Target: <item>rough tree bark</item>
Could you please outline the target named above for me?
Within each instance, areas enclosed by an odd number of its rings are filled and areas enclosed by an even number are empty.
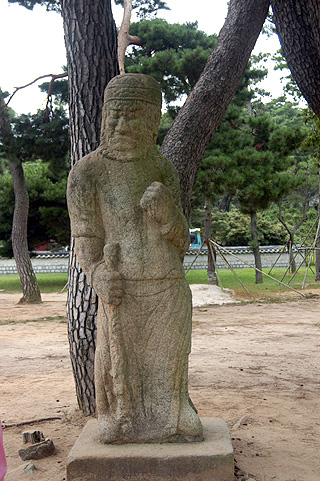
[[[250,215],[251,226],[252,244],[253,251],[255,262],[255,267],[261,271],[262,271],[262,266],[260,250],[258,237],[257,226],[256,222],[257,216],[255,211],[253,211]],[[263,280],[262,273],[256,270],[255,272],[256,284],[263,283]]]
[[[235,93],[253,48],[261,30],[268,12],[269,0],[231,0],[226,21],[218,37],[217,45],[209,58],[205,68],[199,80],[190,94],[163,142],[161,151],[176,167],[180,176],[182,195],[182,202],[186,216],[189,217],[191,192],[195,176],[205,150],[208,145],[226,110]]]
[[[23,295],[19,302],[24,303],[41,302],[41,296],[38,284],[32,265],[29,254],[27,238],[27,229],[29,206],[29,198],[22,165],[18,157],[14,152],[14,139],[11,127],[7,106],[4,101],[1,90],[0,91],[0,134],[2,144],[10,165],[10,171],[12,176],[15,199],[14,212],[12,226],[12,244],[13,252],[22,287]]]
[[[162,151],[177,167],[181,178],[182,196],[185,211],[188,215],[190,196],[195,175],[205,149],[209,142],[236,90],[268,11],[269,0],[231,0],[227,19],[219,37],[218,44],[207,65],[193,93],[180,113],[166,139]],[[71,155],[73,163],[98,146],[103,93],[103,89],[112,76],[118,73],[116,39],[116,34],[109,0],[97,0],[93,3],[82,0],[61,0],[68,60],[70,108]],[[69,336],[71,355],[79,405],[86,414],[93,412],[95,408],[93,375],[95,323],[97,304],[97,298],[86,282],[73,255],[70,260],[68,302]]]
[[[29,197],[25,181],[24,173],[22,165],[19,161],[10,160],[10,171],[12,176],[15,200],[12,228],[12,244],[13,252],[23,291],[23,296],[18,303],[32,303],[41,302],[41,296],[40,291],[30,258],[29,253],[27,239],[27,229],[29,206]]]
[[[80,159],[98,146],[100,138],[100,129],[104,89],[111,78],[119,73],[117,59],[117,34],[112,14],[110,0],[62,0],[61,5],[64,27],[68,64],[69,106],[70,114],[71,166]],[[94,384],[94,360],[97,304],[98,300],[93,290],[89,287],[73,253],[73,244],[72,242],[69,269],[69,279],[67,309],[70,351],[79,406],[86,415],[95,411]]]
[[[311,109],[320,117],[320,5],[319,1],[313,0],[271,0],[274,17],[283,52],[293,76]]]
[[[221,199],[218,204],[218,209],[221,213],[223,211],[226,212],[230,212],[231,207],[232,195],[228,194],[225,194]]]

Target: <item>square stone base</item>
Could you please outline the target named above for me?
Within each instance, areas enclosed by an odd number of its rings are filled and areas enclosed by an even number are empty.
[[[99,442],[97,432],[97,421],[92,419],[87,423],[71,451],[68,457],[67,468],[67,481],[234,481],[234,467],[233,450],[229,430],[226,423],[222,420],[217,418],[201,418],[204,430],[204,441],[196,443],[134,444],[116,445],[107,445]]]

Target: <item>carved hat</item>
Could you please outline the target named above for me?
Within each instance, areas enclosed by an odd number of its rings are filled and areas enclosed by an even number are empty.
[[[161,107],[162,98],[160,86],[156,80],[149,76],[141,74],[135,74],[129,73],[127,74],[119,75],[111,79],[105,90],[104,99],[105,103],[112,100],[137,100],[147,102]]]

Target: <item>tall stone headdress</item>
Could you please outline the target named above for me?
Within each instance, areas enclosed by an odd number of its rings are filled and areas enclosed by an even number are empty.
[[[106,103],[112,100],[138,100],[161,106],[161,101],[162,99],[160,86],[156,80],[146,75],[140,74],[133,74],[129,73],[127,74],[119,75],[113,78],[108,84],[105,90],[104,101]]]

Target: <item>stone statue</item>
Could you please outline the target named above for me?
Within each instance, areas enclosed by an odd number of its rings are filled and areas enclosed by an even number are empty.
[[[156,143],[161,107],[161,93],[158,83],[152,78],[138,74],[125,74],[113,78],[106,88],[103,111],[101,141],[99,148],[79,161],[72,169],[68,183],[68,205],[77,258],[90,284],[99,296],[97,347],[95,359],[95,385],[99,431],[101,440],[106,443],[189,442],[202,441],[202,426],[188,395],[188,357],[191,341],[191,293],[185,278],[181,259],[190,244],[188,226],[181,210],[178,175],[172,164],[159,153]]]

